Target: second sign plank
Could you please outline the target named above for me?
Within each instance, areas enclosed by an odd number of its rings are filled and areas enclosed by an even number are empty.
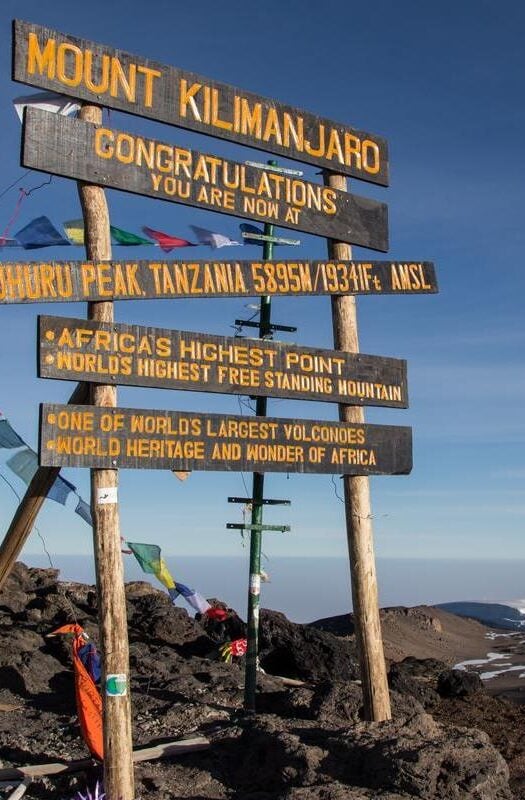
[[[69,318],[41,316],[39,320],[39,377],[150,387],[323,401],[341,403],[406,408],[408,404],[406,360],[304,347],[258,339],[245,339],[135,325],[103,323]]]
[[[95,125],[33,108],[27,108],[25,116],[22,163],[26,167],[111,188],[254,220],[265,222],[382,251],[388,251],[387,206],[383,203],[266,169],[255,167],[135,134]]]

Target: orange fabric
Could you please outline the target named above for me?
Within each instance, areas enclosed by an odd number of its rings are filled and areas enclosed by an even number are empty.
[[[75,687],[78,717],[84,740],[92,755],[103,761],[103,735],[102,712],[102,702],[100,694],[90,675],[87,671],[78,655],[78,651],[85,643],[82,638],[83,630],[81,626],[74,624],[62,626],[53,632],[52,635],[72,633],[75,637],[73,641],[73,663],[75,679]]]

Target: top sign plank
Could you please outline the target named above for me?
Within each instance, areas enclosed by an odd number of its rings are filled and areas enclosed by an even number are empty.
[[[169,66],[113,48],[58,32],[42,26],[16,20],[14,26],[13,80],[25,83],[111,108],[220,138],[384,186],[388,186],[388,151],[385,139],[375,135],[198,75],[179,68]]]

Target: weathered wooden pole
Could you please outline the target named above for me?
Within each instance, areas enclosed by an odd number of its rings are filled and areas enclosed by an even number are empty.
[[[365,716],[370,721],[382,721],[392,718],[379,614],[378,595],[374,549],[369,480],[366,476],[344,476],[343,479],[353,607],[357,646],[360,664]],[[331,296],[334,345],[336,349],[348,352],[359,352],[356,306],[355,296]],[[352,253],[350,245],[328,239],[328,255],[330,259],[352,260]],[[362,407],[339,405],[339,417],[342,422],[364,423],[364,412]],[[346,177],[326,171],[324,177],[325,185],[343,191],[348,190]]]
[[[0,547],[0,590],[1,590],[34,526],[36,518],[49,492],[60,472],[60,467],[39,467],[29,484],[25,494],[20,502]],[[89,398],[88,384],[82,382],[75,389],[70,398],[69,403],[74,404],[82,404],[88,402]]]
[[[131,725],[131,707],[129,687],[129,649],[117,496],[118,474],[117,469],[91,469],[91,503],[98,602],[98,614],[103,666],[102,684],[104,739],[104,786],[107,800],[134,800],[134,784]],[[79,181],[78,188],[83,215],[86,256],[90,261],[111,261],[110,221],[104,189]],[[112,385],[91,385],[92,403],[97,406],[116,407],[117,400],[116,387]],[[88,303],[88,318],[102,322],[114,322],[113,301]],[[101,125],[103,112],[98,106],[84,105],[79,113],[82,120]]]

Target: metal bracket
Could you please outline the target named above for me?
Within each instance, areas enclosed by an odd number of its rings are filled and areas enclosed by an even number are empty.
[[[287,326],[270,323],[267,327],[272,331],[295,332],[297,331],[297,327],[291,326]],[[260,323],[256,321],[235,319],[234,324],[237,326],[243,326],[247,327],[260,328]]]
[[[252,498],[232,497],[228,497],[227,500],[231,503],[238,503],[246,505],[291,505],[291,500],[271,499],[262,499],[257,501]]]
[[[227,523],[226,528],[230,530],[238,530],[257,531],[261,532],[266,531],[289,532],[292,526],[284,525],[247,524],[241,523]]]
[[[275,244],[294,246],[297,246],[301,244],[301,240],[294,240],[281,237],[270,236],[265,234],[259,234],[247,232],[242,232],[241,234],[243,239],[245,239],[257,241],[268,242]]]

